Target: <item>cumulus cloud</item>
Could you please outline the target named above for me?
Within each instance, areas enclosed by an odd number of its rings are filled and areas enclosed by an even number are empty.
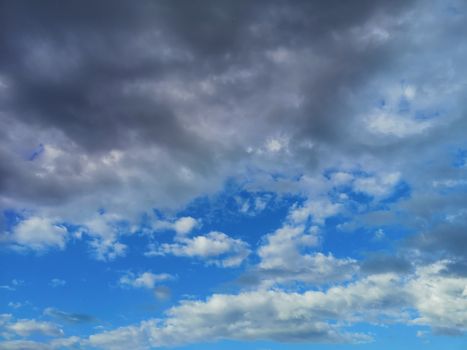
[[[133,273],[129,273],[121,277],[119,281],[119,284],[124,287],[143,288],[151,289],[155,287],[155,285],[159,282],[165,281],[173,279],[173,276],[166,274],[155,274],[151,272],[147,271],[137,275]]]
[[[176,345],[208,339],[230,339],[241,340],[264,339],[286,342],[323,342],[330,343],[353,342],[364,342],[372,340],[369,335],[349,332],[339,325],[373,319],[374,323],[413,322],[410,312],[403,312],[417,305],[414,301],[411,283],[420,283],[419,276],[407,285],[395,274],[390,273],[364,278],[344,286],[336,286],[323,291],[309,291],[302,293],[290,293],[272,290],[247,292],[235,295],[216,294],[204,301],[187,301],[167,311],[167,317],[164,321],[152,320],[146,321],[137,326],[126,327],[91,336],[86,342],[95,346],[108,347],[114,349],[122,349],[130,344],[144,349],[152,347]],[[457,305],[451,310],[465,314],[461,305]],[[125,344],[119,348],[118,340]]]
[[[349,328],[352,324],[364,321],[379,324],[401,323],[429,326],[436,332],[443,332],[449,334],[463,334],[466,330],[466,290],[467,280],[445,276],[442,272],[448,261],[439,261],[431,265],[417,268],[416,273],[407,278],[403,278],[394,273],[383,273],[364,277],[344,285],[331,286],[322,291],[310,290],[301,293],[276,290],[259,290],[234,294],[214,294],[204,301],[194,300],[186,300],[166,311],[166,317],[162,319],[150,319],[134,325],[94,334],[87,338],[68,340],[82,345],[115,350],[125,349],[130,346],[137,349],[179,345],[201,341],[222,339],[245,340],[263,339],[284,342],[300,342],[351,343],[372,341],[371,335],[356,333]],[[34,321],[25,320],[21,322],[35,327],[12,326],[11,317],[5,316],[6,328],[16,328],[28,334],[34,330],[40,329],[56,336],[62,333],[55,328],[49,329],[49,325],[36,326]]]
[[[447,334],[462,335],[467,332],[467,277],[460,278],[456,276],[447,276],[441,272],[448,267],[449,261],[442,260],[430,265],[418,268],[416,278],[409,282],[408,287],[414,295],[415,306],[421,315],[412,322],[418,324],[431,325],[435,332]]]
[[[240,265],[247,257],[251,253],[247,243],[239,239],[232,238],[221,232],[214,231],[205,235],[197,236],[190,238],[180,238],[174,243],[164,243],[158,247],[153,245],[151,246],[149,251],[145,253],[146,256],[171,255],[197,258],[203,260],[207,263],[216,265],[222,267],[235,267]]]
[[[268,287],[275,284],[290,283],[301,283],[324,284],[351,279],[358,270],[358,267],[355,260],[349,258],[341,259],[336,258],[331,254],[326,255],[319,252],[307,252],[307,248],[313,247],[317,245],[319,241],[317,227],[306,230],[304,226],[285,226],[266,236],[264,244],[258,248],[258,253],[260,260],[258,266],[252,271],[246,274],[241,280],[247,283],[259,284]]]
[[[38,334],[57,337],[63,335],[63,330],[56,325],[49,322],[39,321],[32,319],[21,319],[14,322],[10,323],[4,326],[5,330],[9,332],[12,332],[21,336],[26,337],[32,334]]]
[[[179,235],[185,235],[191,232],[195,227],[199,225],[199,222],[194,218],[189,216],[185,216],[173,221],[157,220],[153,225],[154,230],[171,230],[175,231]]]
[[[290,212],[290,217],[294,222],[298,223],[302,223],[306,221],[311,217],[314,223],[319,225],[323,225],[326,219],[335,215],[339,213],[339,210],[341,206],[339,203],[332,203],[326,198],[318,200],[310,200],[302,206],[294,209]]]
[[[51,350],[76,347],[79,343],[80,339],[77,337],[71,337],[65,338],[54,339],[47,343],[42,343],[37,341],[27,340],[12,340],[1,342],[2,349],[7,350]]]
[[[379,197],[383,197],[389,195],[393,190],[395,185],[399,182],[401,177],[399,173],[390,173],[377,177],[371,177],[359,178],[355,180],[354,185],[355,190],[372,196]]]
[[[466,302],[465,293],[466,279],[444,278],[440,272],[446,261],[441,261],[432,265],[418,269],[416,274],[406,281],[393,273],[378,274],[360,279],[345,286],[335,286],[323,291],[309,291],[302,293],[290,293],[272,290],[247,292],[235,295],[216,294],[204,301],[187,301],[168,310],[166,320],[148,320],[137,326],[126,327],[91,336],[86,342],[95,346],[108,347],[114,349],[122,349],[130,344],[143,349],[152,347],[176,345],[208,339],[232,339],[239,340],[266,339],[284,342],[363,342],[372,340],[369,335],[347,332],[340,324],[347,324],[364,320],[379,323],[401,323],[430,325],[434,330],[441,329],[465,333]],[[409,310],[416,310],[420,316],[416,316]],[[118,345],[121,340],[123,345]]]
[[[54,221],[47,218],[37,217],[31,217],[20,222],[14,229],[11,235],[6,239],[21,249],[30,249],[41,252],[51,248],[64,249],[67,238],[67,229],[63,226],[54,222]]]

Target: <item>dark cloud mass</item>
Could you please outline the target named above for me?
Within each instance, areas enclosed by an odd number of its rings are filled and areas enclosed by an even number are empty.
[[[1,15],[1,77],[7,89],[2,104],[2,116],[6,123],[32,126],[45,134],[32,137],[30,147],[55,141],[50,133],[58,133],[71,149],[68,163],[81,154],[91,157],[113,150],[128,150],[134,147],[160,147],[176,159],[204,175],[219,169],[217,159],[236,160],[242,152],[240,142],[251,140],[251,132],[226,142],[214,135],[200,133],[200,123],[229,121],[225,128],[236,128],[234,121],[240,118],[239,125],[264,125],[264,135],[274,131],[267,127],[273,120],[274,126],[300,130],[300,139],[334,142],[344,135],[340,124],[345,123],[343,89],[351,89],[374,69],[391,57],[385,49],[374,48],[357,49],[348,33],[376,16],[393,16],[406,6],[407,2],[358,1],[354,3],[310,1],[291,3],[283,1],[264,2],[234,1],[189,2],[183,1],[143,1],[135,4],[125,1],[89,3],[48,1],[34,3],[19,1],[3,1]],[[273,94],[282,94],[286,91],[271,91],[286,72],[264,56],[276,50],[300,50],[322,62],[332,56],[332,61],[319,63],[315,73],[313,63],[299,62],[293,70],[304,77],[290,83],[304,102],[298,109],[275,103]],[[2,184],[8,194],[23,186],[33,187],[22,192],[26,198],[51,201],[46,197],[72,199],[75,195],[72,189],[51,190],[45,181],[51,181],[55,185],[64,179],[38,179],[36,175],[25,180],[21,169],[14,173],[18,160],[7,160],[10,171],[4,174]],[[4,145],[10,152],[26,145]],[[78,179],[80,190],[88,191],[82,179]],[[73,166],[79,176],[81,168]]]

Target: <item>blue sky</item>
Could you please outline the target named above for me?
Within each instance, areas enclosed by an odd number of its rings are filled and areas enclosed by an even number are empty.
[[[467,83],[466,58],[466,5],[461,1],[211,1],[102,1],[92,3],[3,1],[0,10],[0,161],[0,349],[10,350],[237,349],[265,350],[286,349],[466,349],[467,343],[467,123],[465,98]]]

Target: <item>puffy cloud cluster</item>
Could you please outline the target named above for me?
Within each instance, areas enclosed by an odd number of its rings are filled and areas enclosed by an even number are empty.
[[[217,265],[223,267],[234,267],[239,265],[247,258],[250,253],[249,247],[247,243],[239,239],[235,239],[230,237],[224,233],[213,231],[205,235],[196,236],[189,238],[182,237],[176,239],[175,243],[165,243],[158,247],[154,245],[149,246],[150,250],[144,254],[147,256],[171,255],[198,258],[207,262],[205,263]]]
[[[129,273],[123,276],[119,280],[119,284],[124,287],[143,288],[151,289],[155,287],[156,283],[173,279],[173,276],[166,274],[155,274],[151,272],[147,271],[142,273],[138,275],[132,274],[134,273]]]
[[[12,242],[17,249],[30,249],[41,252],[51,248],[65,249],[68,233],[66,228],[50,219],[41,217],[31,217],[19,223],[14,229],[11,235],[6,236],[4,239],[10,242]]]
[[[165,320],[147,320],[138,325],[124,327],[93,335],[88,338],[79,340],[81,344],[104,349],[118,350],[130,347],[140,349],[178,345],[200,341],[226,339],[242,340],[265,339],[283,342],[322,342],[331,343],[354,342],[367,342],[372,340],[371,336],[352,331],[350,325],[363,321],[379,324],[401,323],[425,325],[431,326],[435,331],[460,334],[466,331],[466,294],[467,278],[455,279],[445,276],[440,272],[448,261],[440,261],[429,266],[418,269],[415,275],[407,280],[393,273],[378,274],[363,278],[344,286],[333,286],[324,291],[288,292],[277,290],[266,290],[247,292],[234,295],[216,294],[203,301],[185,301],[167,311]]]
[[[2,314],[2,321],[0,325],[3,329],[3,332],[7,334],[10,333],[25,337],[34,334],[39,334],[49,336],[55,336],[55,337],[63,335],[63,331],[58,325],[48,322],[43,321],[39,321],[32,319],[26,319],[12,320],[12,316],[8,314]]]

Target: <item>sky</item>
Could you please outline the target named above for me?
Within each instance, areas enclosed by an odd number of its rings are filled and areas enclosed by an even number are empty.
[[[467,64],[467,2],[460,0],[375,0],[335,1],[235,0],[48,1],[0,0],[0,350],[124,350],[175,349],[320,350],[467,349]]]

